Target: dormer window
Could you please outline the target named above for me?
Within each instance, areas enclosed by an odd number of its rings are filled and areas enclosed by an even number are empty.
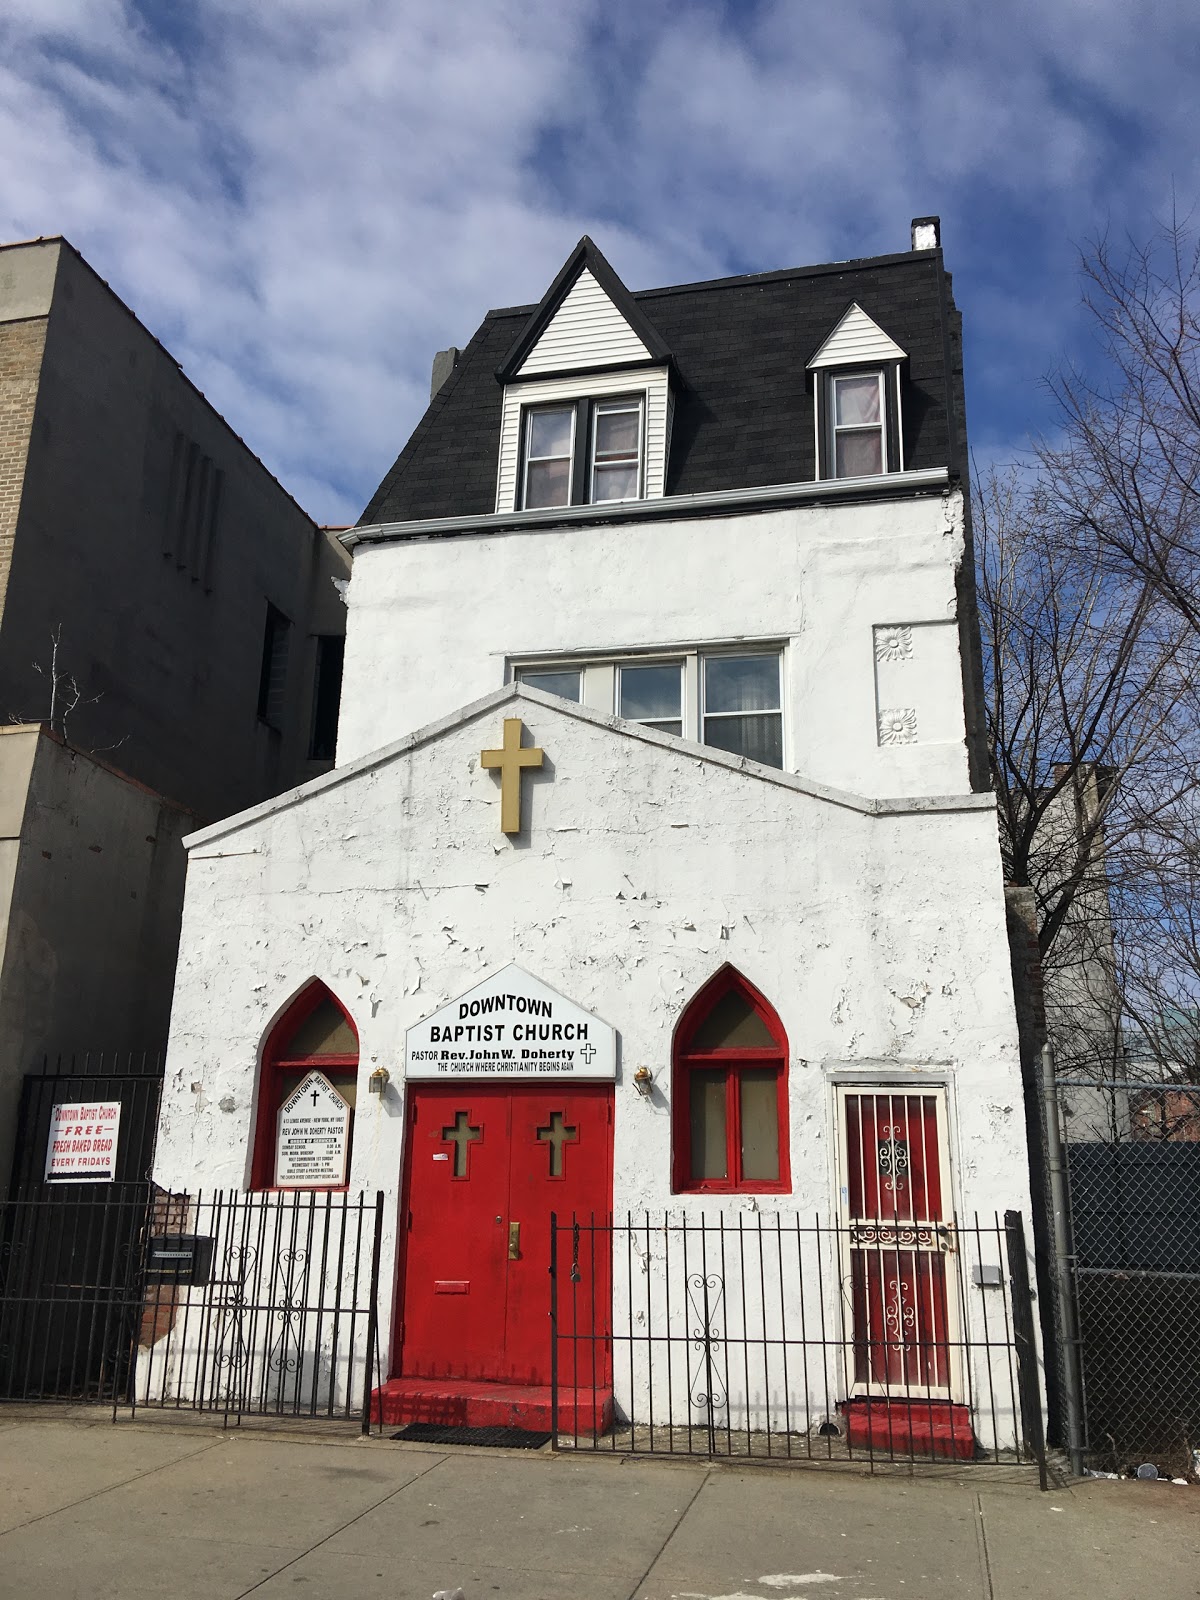
[[[829,385],[832,476],[839,478],[879,474],[888,469],[885,430],[886,405],[883,373],[877,372],[831,375]]]
[[[904,469],[900,369],[907,355],[859,305],[852,304],[807,365],[814,374],[818,477],[839,479],[872,476]]]
[[[583,398],[570,403],[525,407],[522,427],[521,510],[638,499],[642,495],[645,395],[638,394],[602,399]]]
[[[640,494],[642,420],[644,408],[643,399],[637,398],[599,401],[593,408],[591,487],[590,500],[594,503],[638,498]]]
[[[537,308],[531,313],[495,374],[503,386],[495,506],[500,513],[589,505],[605,505],[664,496],[674,398],[671,354],[637,303],[590,240],[582,239]]]
[[[576,408],[572,406],[530,409],[525,414],[525,452],[523,504],[527,508],[563,506],[571,504],[572,470],[574,451]]]

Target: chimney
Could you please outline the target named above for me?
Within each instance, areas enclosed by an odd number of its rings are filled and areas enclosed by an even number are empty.
[[[436,353],[433,361],[431,378],[430,401],[434,398],[456,368],[461,352],[458,347],[451,347]]]
[[[911,247],[913,251],[937,249],[941,247],[940,216],[930,216],[911,219]]]

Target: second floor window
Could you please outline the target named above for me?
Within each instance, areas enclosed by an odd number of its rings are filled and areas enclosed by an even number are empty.
[[[780,685],[780,655],[715,655],[702,657],[703,742],[774,767],[782,767],[782,719]]]
[[[683,663],[678,663],[623,664],[618,670],[617,713],[622,716],[668,733],[683,735]]]
[[[668,657],[609,657],[585,662],[541,663],[517,666],[513,676],[527,685],[658,730],[700,742],[780,769],[783,765],[782,656],[778,648],[752,651],[690,651]]]
[[[522,416],[521,508],[533,509],[637,499],[643,494],[645,397],[637,395],[596,400],[582,399],[566,403],[526,408]]]

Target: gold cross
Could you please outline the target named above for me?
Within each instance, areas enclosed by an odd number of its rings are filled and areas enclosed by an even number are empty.
[[[501,774],[501,830],[509,836],[521,832],[521,787],[520,776],[522,768],[539,768],[543,765],[544,751],[536,747],[522,747],[523,725],[519,718],[505,718],[504,723],[503,748],[498,750],[485,750],[480,753],[481,766],[485,769],[499,769]]]

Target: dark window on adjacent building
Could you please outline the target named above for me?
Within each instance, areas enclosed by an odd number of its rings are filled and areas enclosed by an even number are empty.
[[[188,571],[194,581],[209,590],[211,565],[223,489],[223,472],[183,432],[177,430],[174,439],[163,539],[164,555],[173,558],[178,569]]]
[[[345,641],[343,636],[318,636],[316,640],[316,655],[312,731],[308,759],[316,761],[333,761],[335,757]]]
[[[282,728],[285,713],[288,648],[291,623],[284,614],[268,602],[266,610],[257,710],[258,717],[277,731]]]

